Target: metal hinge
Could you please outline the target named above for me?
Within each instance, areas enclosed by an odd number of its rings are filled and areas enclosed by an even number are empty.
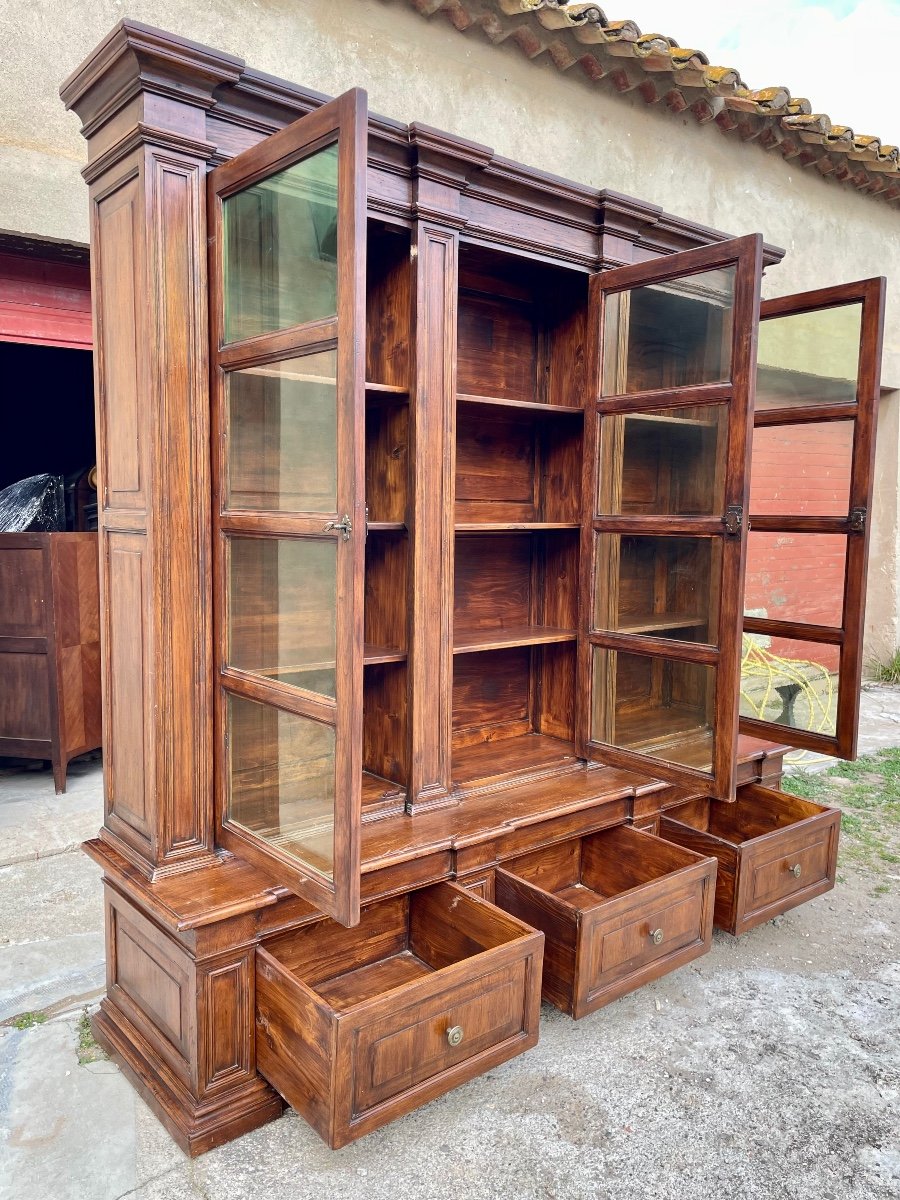
[[[349,542],[352,531],[352,523],[349,514],[345,514],[340,522],[329,521],[325,524],[324,531],[341,530],[342,534],[342,539]]]
[[[739,536],[743,526],[743,509],[739,506],[729,506],[726,510],[722,518],[722,522],[725,527],[726,533],[732,536]]]
[[[859,507],[851,510],[848,519],[849,532],[859,533],[863,533],[865,529],[867,517],[867,509],[864,507]]]

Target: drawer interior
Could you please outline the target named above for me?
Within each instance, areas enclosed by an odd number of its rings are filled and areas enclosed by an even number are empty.
[[[332,1010],[343,1012],[449,966],[522,937],[530,931],[521,922],[452,884],[443,884],[371,905],[362,910],[360,924],[348,929],[329,918],[265,942],[265,949],[280,965],[319,996]]]
[[[698,860],[695,855],[645,832],[624,825],[552,846],[503,864],[504,870],[553,895],[570,907],[585,909],[661,878]]]
[[[823,807],[810,801],[785,793],[777,792],[755,785],[748,785],[738,790],[736,802],[724,803],[702,799],[666,811],[667,817],[736,846],[777,830],[788,828],[802,821],[826,811]]]

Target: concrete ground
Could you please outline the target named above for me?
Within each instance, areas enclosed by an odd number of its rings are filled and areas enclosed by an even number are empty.
[[[545,1006],[538,1048],[341,1151],[332,1153],[294,1112],[196,1161],[185,1157],[119,1073],[85,1038],[83,1011],[98,1000],[104,976],[99,871],[75,846],[98,829],[102,811],[100,763],[84,761],[72,765],[68,794],[55,798],[50,772],[0,772],[0,1023],[0,1071],[0,1196],[5,1200],[213,1200],[307,1200],[430,1200],[454,1195],[476,1200],[502,1195],[531,1200],[898,1200],[900,1181],[900,863],[875,873],[855,863],[842,866],[835,891],[736,940],[717,932],[710,955],[577,1023]],[[900,690],[881,687],[863,693],[862,752],[900,744]],[[21,1013],[39,1013],[25,1029]]]

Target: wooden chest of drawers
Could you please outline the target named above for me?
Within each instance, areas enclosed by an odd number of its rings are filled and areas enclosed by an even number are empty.
[[[100,636],[97,543],[95,533],[0,533],[0,755],[51,760],[57,794],[65,791],[67,763],[71,758],[101,746]]]

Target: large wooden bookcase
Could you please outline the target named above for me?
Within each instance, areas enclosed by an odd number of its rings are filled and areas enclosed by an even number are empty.
[[[107,819],[88,850],[105,868],[109,987],[95,1029],[183,1147],[197,1154],[278,1114],[286,1098],[336,1147],[535,1044],[540,997],[579,1017],[706,951],[715,921],[737,933],[834,885],[839,814],[778,792],[784,743],[853,754],[883,280],[760,305],[760,274],[782,257],[759,236],[729,239],[636,200],[558,180],[432,128],[370,117],[360,90],[331,101],[251,70],[235,58],[126,20],[63,86],[89,140],[99,439]],[[758,327],[821,312],[850,314],[854,365],[843,392],[790,335],[768,380],[760,428],[837,421],[852,430],[848,510],[817,516],[767,511],[759,528],[839,535],[847,543],[840,624],[825,626],[747,616],[748,632],[834,647],[841,664],[833,729],[811,733],[756,716],[740,731],[741,637]]]

